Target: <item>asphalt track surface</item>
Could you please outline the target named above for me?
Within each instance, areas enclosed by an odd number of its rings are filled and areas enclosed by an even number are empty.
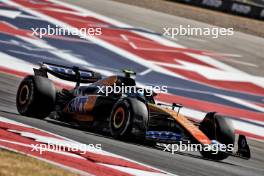
[[[0,115],[7,118],[38,128],[57,134],[85,144],[102,144],[102,149],[106,151],[126,157],[130,159],[150,165],[177,175],[186,175],[190,176],[203,175],[211,175],[218,176],[226,175],[249,176],[258,175],[260,176],[264,174],[264,170],[263,165],[264,161],[263,142],[253,140],[249,140],[249,144],[251,149],[252,158],[249,160],[244,160],[237,158],[229,158],[221,162],[217,162],[204,159],[197,153],[178,153],[173,155],[170,153],[161,151],[161,150],[141,145],[134,142],[124,142],[115,140],[105,134],[103,135],[85,131],[60,123],[55,123],[47,119],[41,120],[18,115],[15,104],[15,98],[17,89],[21,80],[22,79],[8,74],[4,74],[0,73]]]
[[[194,48],[202,50],[209,50],[221,53],[237,54],[242,56],[238,58],[234,57],[229,60],[221,60],[221,61],[254,75],[264,76],[264,58],[263,54],[264,38],[259,37],[239,32],[235,32],[233,36],[222,36],[216,39],[211,37],[203,36],[177,36],[176,42],[180,44],[190,48]],[[215,26],[185,18],[171,15],[165,13],[159,12],[152,10],[135,6],[117,2],[105,0],[80,0],[76,1],[66,0],[62,0],[65,2],[76,5],[109,17],[131,25],[148,29],[152,30],[156,32],[162,33],[164,32],[163,27],[179,27],[179,25],[185,26],[190,25],[193,27],[198,27],[202,28],[207,27],[215,27]],[[254,63],[257,67],[248,66],[235,61],[241,61],[249,63]]]
[[[176,42],[190,48],[194,48],[202,50],[209,50],[221,53],[240,54],[242,57],[237,58],[229,58],[234,61],[222,60],[221,61],[254,75],[264,76],[264,57],[262,52],[264,44],[264,38],[259,37],[239,32],[235,32],[233,36],[223,36],[216,38],[209,37],[203,36],[176,36]],[[83,0],[76,1],[66,0],[62,1],[72,4],[77,5],[101,14],[118,20],[131,25],[148,29],[152,30],[156,32],[162,33],[164,32],[163,27],[179,27],[179,25],[185,26],[190,25],[193,27],[198,27],[202,28],[207,27],[215,27],[215,26],[185,18],[171,15],[164,13],[156,11],[122,3],[110,1],[98,0],[91,0],[87,1]],[[252,67],[236,62],[237,60],[250,63],[254,63],[258,67]],[[117,9],[119,10],[112,10]]]
[[[11,75],[0,74],[0,115],[38,128],[43,129],[86,144],[92,144],[101,143],[104,150],[153,166],[178,175],[237,175],[241,176],[256,175],[264,175],[264,170],[263,165],[264,161],[263,146],[263,142],[259,142],[254,140],[249,140],[249,144],[251,148],[252,155],[252,159],[248,161],[235,158],[229,158],[221,162],[216,162],[203,159],[198,153],[180,153],[173,155],[172,154],[155,149],[133,143],[130,143],[114,140],[107,136],[84,131],[67,126],[51,123],[51,121],[34,119],[18,115],[15,106],[15,98],[16,92],[20,79]],[[99,13],[118,19],[122,19],[121,21],[126,22],[132,25],[145,27],[153,30],[162,29],[157,25],[164,20],[163,14],[134,7],[134,9],[125,5],[108,1],[95,1],[91,0],[87,1],[68,1],[67,2],[76,4]],[[236,40],[231,40],[247,46],[248,50],[246,51],[235,50],[236,44],[232,44],[226,41],[210,43],[210,45],[197,40],[197,41],[184,40],[180,41],[185,45],[190,47],[199,44],[201,48],[208,46],[222,52],[238,52],[244,56],[252,56],[252,62],[261,66],[263,58],[261,46],[264,46],[263,39],[252,37],[252,38],[239,33]],[[254,69],[238,65],[234,65],[243,70],[257,74],[263,75],[263,69]],[[128,11],[122,17],[112,8],[118,8],[119,10]],[[142,17],[142,11],[149,13],[149,15]],[[158,14],[163,16],[157,18],[151,15],[158,15]],[[145,18],[149,18],[152,16],[154,21],[148,20]],[[129,10],[134,11],[133,16],[131,14]],[[183,21],[186,19],[175,18]],[[245,60],[250,57],[243,57]],[[99,8],[103,5],[104,3],[104,8]],[[227,43],[231,47],[226,47]]]

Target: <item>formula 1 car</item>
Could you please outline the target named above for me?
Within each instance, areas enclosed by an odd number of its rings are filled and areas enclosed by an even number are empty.
[[[202,148],[200,152],[203,157],[215,160],[223,160],[229,156],[233,156],[248,159],[250,158],[250,151],[245,136],[239,134],[238,143],[238,151],[219,150],[224,146],[234,145],[235,141],[235,135],[232,123],[229,119],[214,112],[209,112],[200,123],[191,120],[183,115],[179,112],[182,105],[174,103],[171,105],[156,103],[154,99],[155,93],[148,95],[135,91],[123,93],[111,93],[107,95],[98,90],[105,89],[106,86],[137,86],[135,80],[130,76],[136,73],[129,70],[124,70],[125,76],[111,76],[102,78],[100,74],[90,70],[77,67],[69,67],[46,63],[42,63],[38,69],[34,69],[34,74],[24,78],[19,87],[17,92],[16,103],[18,112],[22,115],[41,119],[46,117],[53,113],[55,119],[69,123],[74,123],[89,128],[104,129],[108,129],[113,138],[120,139],[134,138],[140,140],[149,141],[160,144],[170,144],[185,143],[200,144]],[[48,77],[49,74],[64,80],[76,82],[76,86],[71,89],[56,89],[54,84]],[[216,147],[219,152],[215,153],[212,151]],[[209,150],[205,150],[205,146],[209,146]]]

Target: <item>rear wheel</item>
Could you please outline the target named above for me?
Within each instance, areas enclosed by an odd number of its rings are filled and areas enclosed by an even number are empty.
[[[234,127],[233,129],[232,123],[229,119],[214,113],[208,113],[205,118],[201,123],[200,125],[200,129],[212,140],[216,140],[221,143],[227,145],[225,146],[229,146],[232,144],[234,147],[235,139]],[[221,160],[225,159],[229,156],[227,153],[223,152],[220,151],[216,154],[210,151],[202,151],[204,150],[200,151],[200,152],[203,157],[214,160]]]
[[[22,115],[37,118],[43,118],[47,117],[54,108],[55,99],[56,95],[56,91],[54,86],[52,82],[48,79],[43,77],[37,76],[28,76],[22,80],[18,89],[16,99],[16,104],[18,112]]]

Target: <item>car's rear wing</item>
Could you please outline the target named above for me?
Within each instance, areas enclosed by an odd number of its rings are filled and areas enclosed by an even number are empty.
[[[79,86],[80,83],[92,83],[97,81],[101,79],[101,75],[99,73],[86,69],[88,70],[80,69],[80,68],[75,66],[71,67],[64,66],[55,64],[47,63],[40,63],[40,68],[38,69],[33,68],[35,76],[36,75],[39,76],[49,77],[48,76],[47,72],[59,78],[64,80],[76,82],[76,86]]]

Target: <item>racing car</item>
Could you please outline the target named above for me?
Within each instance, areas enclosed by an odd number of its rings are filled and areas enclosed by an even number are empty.
[[[137,91],[105,94],[101,90],[107,86],[137,86],[135,79],[131,77],[137,73],[130,70],[124,70],[125,75],[115,75],[106,77],[102,77],[99,73],[95,72],[90,69],[84,69],[74,66],[72,67],[48,63],[41,63],[39,68],[34,68],[34,75],[30,75],[24,78],[20,84],[17,92],[16,101],[17,110],[21,115],[36,118],[43,119],[53,114],[53,118],[57,120],[69,123],[73,123],[86,128],[95,128],[99,130],[108,129],[109,134],[114,138],[122,140],[132,138],[145,141],[149,141],[153,144],[172,144],[185,143],[200,144],[202,148],[200,152],[203,157],[213,160],[221,160],[225,159],[229,156],[233,156],[248,159],[250,158],[250,150],[244,135],[239,135],[237,143],[238,147],[237,151],[233,151],[219,150],[224,145],[234,145],[236,140],[233,126],[229,118],[227,118],[215,112],[208,112],[205,117],[201,122],[194,121],[180,113],[180,110],[183,106],[177,103],[171,105],[159,103],[154,99],[156,94],[155,91],[147,95],[145,91],[138,93]],[[59,90],[48,76],[52,75],[63,80],[75,82],[75,87],[67,89],[63,88]],[[213,152],[213,147],[217,147],[218,153]],[[203,150],[205,146],[209,146],[209,150]]]

